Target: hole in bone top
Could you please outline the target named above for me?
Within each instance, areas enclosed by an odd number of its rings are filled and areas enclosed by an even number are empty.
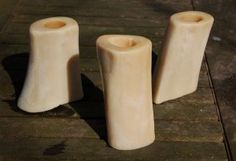
[[[114,37],[110,39],[110,42],[111,44],[120,48],[129,48],[135,46],[137,43],[132,38],[122,37]]]
[[[203,17],[195,15],[185,15],[181,17],[181,20],[187,22],[199,22],[203,20]]]
[[[60,28],[66,25],[66,23],[62,21],[55,21],[57,20],[53,21],[46,22],[44,26],[48,28],[54,28],[52,29]]]

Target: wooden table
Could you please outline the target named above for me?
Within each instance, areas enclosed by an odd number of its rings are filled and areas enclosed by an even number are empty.
[[[158,105],[154,105],[156,140],[152,145],[141,149],[130,151],[120,151],[110,148],[106,141],[106,132],[104,114],[104,108],[101,84],[96,56],[95,43],[96,38],[103,34],[129,34],[142,35],[151,39],[153,43],[153,65],[156,60],[168,21],[169,16],[175,12],[195,9],[195,1],[185,0],[180,1],[174,0],[170,1],[152,0],[148,1],[142,0],[95,0],[66,0],[62,1],[54,0],[45,1],[37,0],[12,0],[4,3],[1,8],[3,13],[0,19],[0,58],[1,62],[0,71],[0,161],[17,160],[27,161],[32,160],[62,160],[125,161],[157,161],[227,161],[228,144],[224,141],[225,135],[219,112],[219,107],[216,101],[215,93],[210,76],[208,60],[204,58],[200,75],[198,90],[192,94]],[[86,95],[83,100],[63,105],[47,112],[36,114],[29,114],[19,110],[16,105],[16,100],[21,90],[27,67],[29,50],[29,37],[28,30],[31,23],[39,19],[53,16],[68,16],[77,20],[80,25],[80,49],[83,87]]]

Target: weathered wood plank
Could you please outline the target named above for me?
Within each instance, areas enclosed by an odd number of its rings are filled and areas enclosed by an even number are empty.
[[[65,160],[70,161],[93,161],[97,160],[104,161],[125,161],[143,160],[152,161],[168,161],[225,161],[227,160],[225,151],[223,143],[213,143],[179,142],[155,142],[151,145],[145,148],[129,151],[119,151],[109,147],[105,141],[94,139],[67,139],[55,138],[51,139],[45,138],[28,138],[22,139],[18,139],[3,139],[0,143],[0,159],[5,161],[34,160],[50,161],[55,158],[59,161]]]
[[[97,82],[93,82],[93,81],[97,81],[98,76],[96,77],[93,73],[89,80],[86,75],[87,74],[84,74],[83,79],[83,84],[85,95],[83,101],[96,101],[94,102],[102,101],[103,99],[102,93],[101,81]],[[199,102],[203,104],[214,104],[214,98],[213,100],[212,90],[209,88],[199,88],[193,93],[174,100],[172,101],[176,101],[178,102],[198,104]],[[4,83],[4,81],[6,82],[5,85],[9,85],[8,86],[1,95],[2,98],[13,98],[12,96],[13,92],[13,86],[14,86],[17,97],[18,96],[22,87],[23,83],[23,81],[21,82],[14,82],[14,79],[13,81],[14,85],[9,79],[9,77],[7,80],[3,80]],[[91,81],[90,79],[95,79]],[[91,78],[94,77],[96,78]],[[4,88],[6,87],[1,87]]]
[[[120,33],[122,32],[128,34],[130,33],[131,34],[135,32],[137,33],[140,32],[139,34],[142,35],[147,35],[150,33],[155,34],[155,36],[159,36],[159,34],[155,31],[164,32],[165,30],[163,25],[161,26],[137,26],[131,22],[132,23],[126,22],[128,21],[122,22],[123,21],[115,22],[119,20],[116,20],[112,25],[108,18],[103,21],[107,21],[111,24],[105,24],[100,21],[100,19],[96,18],[84,18],[84,21],[87,21],[87,23],[79,23],[81,22],[80,19],[75,19],[78,21],[80,29],[80,34],[84,34],[86,30],[86,29],[91,30],[93,31],[97,29],[100,32],[104,32],[105,29],[108,30],[107,32],[111,31],[115,33]],[[7,25],[4,31],[4,32],[12,34],[28,34],[30,25],[30,23],[20,23],[12,21],[10,21]],[[101,23],[97,25],[95,25],[93,24],[97,22],[95,21],[99,21],[96,23]],[[137,20],[134,21],[137,23]],[[139,22],[142,23],[146,23],[144,22]],[[120,22],[121,24],[120,26],[119,24]],[[126,25],[121,25],[123,24],[125,24]]]
[[[25,118],[5,118],[1,117],[0,120],[1,123],[0,126],[1,131],[0,138],[4,138],[19,137],[19,138],[26,137],[39,137],[48,138],[52,137],[73,138],[105,138],[106,132],[106,127],[104,119],[99,120],[89,119],[83,120],[79,119],[67,118],[39,118],[34,117],[34,118],[29,117]],[[180,141],[203,142],[222,142],[222,131],[221,126],[219,122],[215,122],[177,121],[170,121],[156,120],[155,122],[156,140],[161,141]],[[17,133],[14,132],[17,130]]]
[[[16,45],[14,44],[20,45],[24,45],[29,44],[29,40],[28,35],[16,34],[10,34],[4,33],[0,33],[0,43],[3,45],[13,44]]]
[[[177,99],[175,99],[175,101],[182,102],[194,103],[198,104],[199,102],[203,104],[205,103],[208,104],[213,104],[215,103],[212,91],[212,89],[208,88],[198,88],[194,93],[187,95]]]
[[[11,56],[15,55],[16,58],[16,59],[21,57],[25,57],[26,60],[30,51],[30,44],[26,44],[24,45],[0,45],[0,61],[1,61],[7,57],[7,56]],[[81,44],[79,48],[80,50],[80,58],[83,59],[95,59],[97,58],[96,51],[96,47],[91,47],[81,46]],[[10,58],[14,60],[15,58]]]
[[[0,1],[0,32],[2,31],[2,27],[3,28],[10,17],[12,10],[14,10],[16,7],[19,0],[9,0],[7,1]]]
[[[158,29],[154,27],[153,28],[133,27],[133,26],[128,28],[126,27],[116,27],[102,26],[84,25],[80,25],[80,45],[83,46],[95,46],[96,39],[100,36],[106,34],[124,34],[139,35],[144,36],[152,40],[153,44],[153,48],[156,53],[156,49],[159,45],[160,47],[161,40],[164,34],[165,30],[164,28],[158,28]],[[29,44],[29,41],[28,26],[24,28],[22,27],[18,27],[14,25],[12,25],[7,27],[6,31],[0,35],[1,41],[1,42],[5,44]]]
[[[214,90],[222,118],[222,121],[224,125],[226,138],[227,137],[226,146],[229,150],[229,160],[236,160],[236,98],[235,100],[236,92],[236,42],[236,5],[234,0],[222,1],[218,0],[214,1],[208,0],[193,0],[193,4],[196,10],[200,10],[208,13],[212,15],[215,19],[210,39],[206,49],[206,56],[208,60],[208,63],[211,74],[213,85],[214,83]]]
[[[201,104],[199,101],[199,104],[185,103],[174,102],[170,103],[171,102],[167,102],[160,105],[154,105],[154,114],[155,118],[165,120],[172,120],[199,121],[217,121],[218,119],[217,113],[216,110],[216,105],[205,104]]]
[[[122,27],[99,27],[96,29],[95,25],[94,27],[83,27],[85,28],[80,27],[80,45],[81,46],[95,47],[95,43],[97,38],[102,35],[107,34],[129,34],[145,36],[151,40],[153,44],[152,46],[153,52],[158,53],[161,45],[161,40],[163,36],[163,35],[158,35],[160,34],[158,30],[151,32],[151,31],[147,29],[137,28],[137,30],[132,30],[130,27],[131,31],[131,32]],[[0,42],[5,45],[25,45],[29,44],[29,36],[26,31],[26,33],[22,34],[1,33],[0,34]],[[81,30],[88,30],[84,32],[81,32]],[[164,31],[160,33],[164,34]]]
[[[5,84],[5,86],[0,87],[0,88],[2,91],[2,95],[4,95],[4,92],[5,91],[5,94],[11,95],[14,94],[14,90],[10,89],[13,87],[11,87],[12,85],[21,86],[23,85],[25,77],[26,77],[26,70],[14,71],[16,70],[9,70],[6,72],[3,68],[2,70],[0,66],[0,72],[2,77],[0,79],[0,84]],[[85,87],[89,86],[93,84],[100,89],[102,89],[102,84],[99,72],[96,72],[82,71],[82,80],[83,84]]]
[[[63,15],[79,15],[88,16],[111,17],[137,17],[135,18],[144,17],[156,17],[157,12],[164,14],[171,14],[178,11],[187,10],[191,10],[192,8],[189,0],[181,1],[181,3],[176,0],[174,1],[136,1],[129,1],[129,4],[125,1],[96,1],[96,3],[92,1],[84,2],[80,3],[80,2],[75,3],[73,1],[71,5],[66,5],[66,2],[63,1],[61,4],[57,2],[50,5],[50,2],[43,5],[37,5],[37,7],[30,5],[23,5],[24,9],[21,9],[17,12],[30,14],[51,15],[61,15],[63,12]],[[140,14],[140,9],[142,11]]]
[[[220,122],[203,122],[205,123],[199,122],[195,122],[175,121],[156,121],[156,134],[157,140],[166,141],[183,141],[200,142],[198,141],[205,142],[222,142],[223,140],[223,133]]]
[[[0,100],[1,100],[9,98],[14,98],[14,96],[15,92],[14,87],[12,83],[11,79],[5,71],[1,65],[0,67]]]
[[[1,117],[0,120],[1,124],[0,127],[1,131],[0,136],[1,139],[6,138],[16,137],[20,138],[29,137],[38,137],[55,138],[59,137],[66,138],[99,138],[100,136],[104,137],[106,132],[105,129],[105,124],[104,120],[85,120],[69,118],[39,118],[41,117],[35,118],[37,117],[31,118],[30,117],[24,118],[5,118]],[[101,134],[97,134],[94,129],[98,130]],[[17,133],[15,132],[17,129]]]
[[[45,112],[33,114],[31,113],[27,113],[21,110],[17,107],[16,102],[15,100],[3,100],[5,101],[0,101],[0,117],[9,117],[10,120],[10,117],[77,117],[78,115],[73,108],[69,105],[58,106],[58,107],[52,110]],[[91,111],[87,115],[91,117],[95,117],[98,115],[91,113],[95,110]],[[93,106],[92,108],[89,104],[91,103],[87,103],[87,104],[90,110],[96,107],[98,106]],[[99,113],[103,112],[103,111],[98,109],[97,112]],[[99,116],[103,115],[104,114],[99,114]],[[84,106],[80,105],[83,107],[88,107],[86,106]]]
[[[76,20],[79,24],[80,25],[89,25],[108,26],[119,26],[128,27],[132,26],[139,27],[163,27],[167,25],[166,22],[167,24],[168,17],[165,15],[160,15],[158,19],[146,19],[142,18],[138,19],[134,18],[127,18],[119,17],[115,18],[111,17],[104,17],[84,16],[69,16],[72,18]],[[10,23],[8,23],[8,26],[15,24],[24,24],[28,25],[40,19],[42,19],[47,17],[49,16],[41,15],[32,15],[22,14],[18,14],[14,16]]]
[[[196,91],[191,94],[187,95],[177,99],[171,101],[169,102],[176,101],[178,102],[198,104],[199,102],[203,104],[214,104],[214,99],[212,93],[212,89],[208,88],[198,88]],[[101,84],[98,83],[100,82],[93,82],[87,78],[86,77],[82,77],[84,78],[83,84],[85,95],[83,101],[93,101],[98,102],[103,100],[102,92],[101,88],[102,90]],[[14,82],[14,87],[16,91],[16,95],[18,95],[19,94],[22,87],[22,83],[24,82],[16,82],[12,81]],[[6,97],[10,95],[12,95],[12,90],[5,90],[6,93],[2,93],[1,97]],[[9,79],[7,84],[13,86]],[[13,87],[8,87],[11,88]]]
[[[174,8],[180,10],[186,9],[185,10],[190,9],[188,10],[193,9],[189,0],[184,0],[180,2],[177,0],[165,1],[157,0],[153,1],[139,0],[130,0],[128,4],[126,0],[111,1],[107,0],[97,0],[96,3],[92,0],[82,1],[72,1],[74,0],[61,1],[59,2],[55,0],[45,1],[36,0],[33,2],[26,0],[22,0],[20,4],[22,6],[36,7],[41,6],[48,7],[48,6],[61,8],[60,7],[66,8],[69,7],[76,8],[74,7],[92,8],[90,7],[104,8],[122,8],[124,7],[129,8],[133,8],[150,9],[150,6],[163,6],[163,5],[167,6],[170,8],[176,7]]]
[[[77,117],[85,119],[100,119],[104,118],[104,106],[103,102],[83,102],[79,101],[73,102],[69,104],[62,105],[52,110],[45,112],[41,113],[33,114],[26,113],[22,111],[16,106],[16,102],[13,100],[11,101],[0,101],[0,117],[68,117]],[[218,117],[216,111],[216,105],[202,104],[195,104],[185,103],[173,102],[171,103],[167,102],[160,105],[154,105],[154,118],[157,120],[167,120],[171,121],[175,120],[180,121],[194,121],[209,122],[207,121],[218,122]]]
[[[36,8],[29,6],[24,6],[24,10],[20,9],[16,10],[17,15],[18,14],[24,14],[39,15],[43,15],[48,17],[53,16],[87,16],[106,17],[110,17],[114,18],[118,17],[133,18],[138,18],[136,19],[143,18],[148,18],[148,17],[153,19],[158,17],[158,15],[162,13],[160,12],[159,14],[154,10],[146,9],[148,10],[142,9],[142,13],[140,13],[140,9],[138,8],[130,8],[130,10],[126,8],[118,8],[114,7],[110,8],[96,8],[96,6],[87,8],[81,7],[63,7],[65,8],[60,7],[50,6],[45,8],[44,6],[39,6]],[[169,10],[169,14],[176,12],[174,10]],[[63,9],[63,14],[62,12]],[[129,11],[131,10],[132,12]]]
[[[7,57],[7,56],[1,59],[3,59],[3,66],[4,66],[6,70],[15,71],[25,70],[28,64],[28,59],[29,55],[27,54],[17,54],[19,55],[14,55]],[[82,72],[95,72],[93,73],[99,72],[98,59],[94,58],[83,58],[83,56],[80,60],[80,67]],[[208,78],[206,69],[205,68],[203,64],[202,69],[200,72],[200,81],[207,81],[208,83]],[[13,64],[15,65],[12,65]]]

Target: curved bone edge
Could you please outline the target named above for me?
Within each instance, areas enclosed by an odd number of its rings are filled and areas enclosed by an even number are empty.
[[[97,47],[97,52],[100,68],[102,75],[104,89],[105,105],[108,139],[108,143],[114,148],[121,150],[130,150],[140,148],[151,144],[155,138],[154,125],[151,84],[151,53],[152,49],[150,40],[140,36],[122,35],[105,35],[98,38],[96,43]]]
[[[71,101],[77,100],[83,97],[83,92],[82,88],[79,64],[79,55],[78,40],[79,30],[78,25],[76,21],[70,18],[64,17],[54,17],[37,21],[31,25],[30,30],[31,46],[31,50],[29,63],[28,70],[24,86],[18,101],[18,107],[23,110],[27,112],[41,112],[46,111],[68,102]]]
[[[164,43],[163,42],[162,52],[155,67],[153,78],[153,99],[154,103],[158,104],[170,100],[175,99],[193,92],[197,89],[198,82],[201,65],[205,49],[211,28],[214,20],[212,16],[206,13],[197,11],[187,11],[178,13],[171,16],[169,24]]]

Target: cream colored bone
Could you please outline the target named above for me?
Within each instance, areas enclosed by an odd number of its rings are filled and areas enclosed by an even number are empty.
[[[153,142],[155,137],[152,99],[151,82],[151,59],[152,47],[151,41],[146,38],[140,36],[120,35],[105,35],[98,38],[96,43],[97,47],[97,51],[103,82],[105,102],[106,120],[107,124],[108,142],[113,147],[120,150],[128,150],[140,148],[148,145]]]
[[[212,25],[214,20],[212,16],[203,12],[193,11],[188,11],[175,14],[171,16],[166,36],[160,57],[155,67],[153,79],[153,101],[157,104],[180,97],[193,92],[197,89],[199,74],[204,53],[204,52]]]
[[[64,17],[55,17],[51,18],[47,18],[36,22],[31,25],[30,30],[31,50],[29,63],[27,75],[22,92],[19,98],[18,103],[19,108],[25,111],[30,112],[40,112],[49,110],[62,104],[82,98],[83,94],[81,80],[79,64],[79,50],[78,46],[79,44],[78,40],[79,32],[78,25],[76,21],[70,18]]]

